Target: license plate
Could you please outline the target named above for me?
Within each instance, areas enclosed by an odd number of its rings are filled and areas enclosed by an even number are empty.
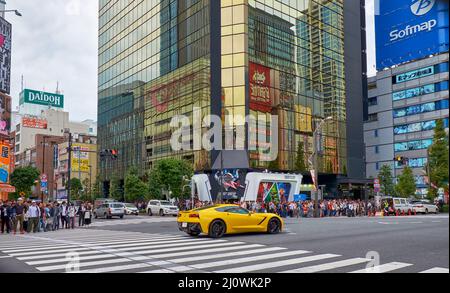
[[[182,227],[185,228],[187,228],[188,224],[189,223],[184,222],[183,224],[182,222]]]

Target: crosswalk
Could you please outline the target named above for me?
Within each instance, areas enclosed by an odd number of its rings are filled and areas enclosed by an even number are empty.
[[[139,217],[137,218],[133,218],[117,219],[108,220],[98,219],[94,220],[92,224],[88,226],[91,227],[96,227],[96,228],[112,226],[120,225],[141,224],[163,223],[164,222],[176,222],[176,218],[174,217]]]
[[[413,263],[393,262],[371,265],[371,259],[362,256],[350,257],[332,253],[316,253],[312,251],[238,241],[233,241],[232,238],[212,239],[205,237],[193,238],[182,235],[153,234],[134,232],[121,232],[104,230],[86,229],[87,230],[64,231],[26,235],[6,236],[1,238],[0,247],[0,266],[5,265],[8,259],[13,258],[33,268],[38,272],[65,273],[180,273],[184,272],[195,273],[207,272],[220,273],[312,273],[329,272],[362,273],[412,272],[423,273],[449,273],[449,269],[438,267],[415,271]]]

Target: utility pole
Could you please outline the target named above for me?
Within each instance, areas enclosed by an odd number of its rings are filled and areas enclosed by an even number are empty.
[[[71,171],[72,165],[71,167],[72,153],[72,135],[69,129],[69,138],[68,147],[67,152],[68,150],[68,174],[67,193],[67,200],[68,204],[70,202],[71,188]]]

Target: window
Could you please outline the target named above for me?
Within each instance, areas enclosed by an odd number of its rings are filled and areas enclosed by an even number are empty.
[[[378,130],[374,130],[374,136],[377,137],[379,136]]]
[[[375,146],[375,153],[378,154],[379,154],[379,146]]]
[[[431,120],[433,121],[430,121],[415,123],[405,125],[401,125],[394,127],[394,134],[396,135],[409,133],[421,131],[426,131],[433,130],[436,126],[436,120]],[[448,118],[444,119],[444,125],[447,129],[448,125]]]
[[[377,97],[372,97],[374,98],[369,98],[368,103],[369,106],[373,106],[378,105],[378,102]]]
[[[236,214],[248,215],[249,213],[249,211],[245,209],[241,208],[233,208],[229,210],[228,211],[228,212]]]
[[[394,109],[393,114],[394,118],[396,118],[414,115],[429,112],[436,111],[434,110],[448,109],[448,100],[442,100],[440,101],[427,103],[423,104],[415,105],[404,108]]]
[[[377,162],[375,167],[377,171],[380,170],[379,163]]]
[[[368,117],[368,122],[371,122],[378,121],[378,114],[376,113],[374,114],[369,114]]]
[[[395,101],[412,98],[432,93],[438,91],[438,87],[434,84],[429,84],[431,85],[427,85],[401,91],[395,92],[392,95],[393,101]]]

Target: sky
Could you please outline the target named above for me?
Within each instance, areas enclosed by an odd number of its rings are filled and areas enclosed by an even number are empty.
[[[11,95],[13,99],[13,110],[17,107],[22,84],[21,79],[23,74],[25,88],[54,92],[59,82],[59,89],[65,96],[65,110],[70,112],[70,119],[74,121],[81,121],[87,119],[97,120],[97,91],[98,5],[98,0],[7,0],[7,9],[18,9],[23,16],[19,17],[10,12],[5,17],[13,26],[11,89]],[[375,75],[374,16],[374,0],[366,0],[368,52],[368,76]]]

